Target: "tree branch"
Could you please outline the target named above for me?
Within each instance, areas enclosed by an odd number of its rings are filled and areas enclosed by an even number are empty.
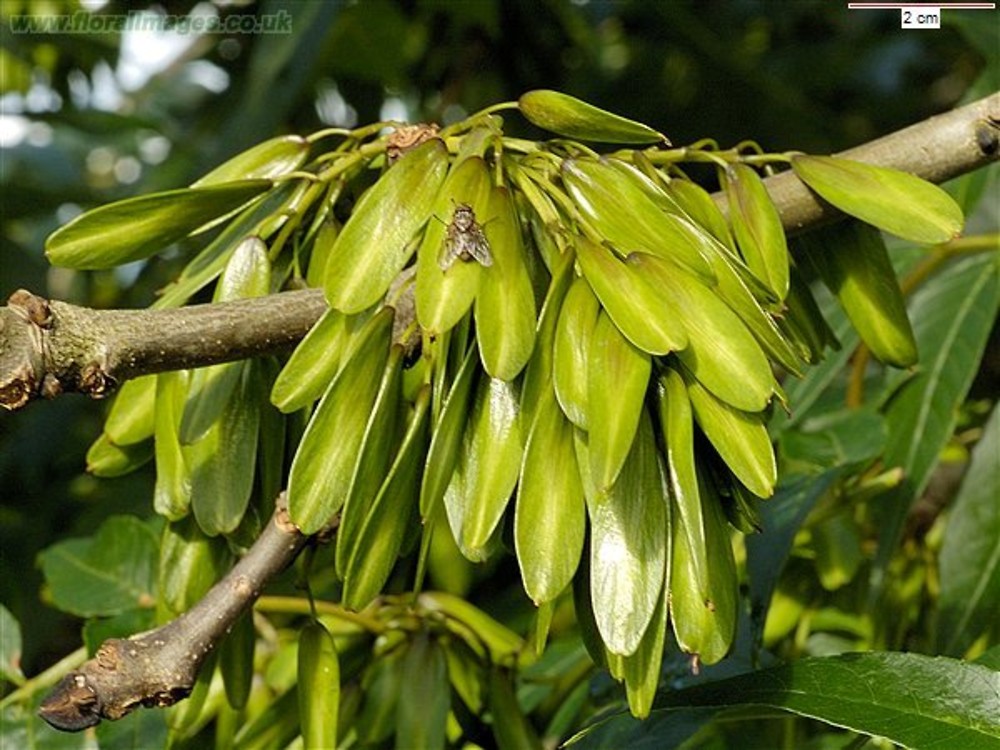
[[[172,705],[190,694],[203,661],[214,649],[240,616],[251,607],[269,581],[286,567],[300,552],[308,539],[289,520],[283,492],[278,499],[273,517],[247,553],[192,609],[159,628],[125,639],[110,639],[102,643],[94,657],[64,677],[41,704],[38,714],[50,725],[64,731],[78,731],[98,724],[102,719],[117,720],[139,707],[164,707]],[[334,523],[323,534],[332,531]]]
[[[129,378],[149,373],[202,366],[279,352],[296,344],[327,307],[320,290],[288,292],[260,298],[167,310],[130,310],[98,311],[43,299],[22,290],[13,294],[6,308],[0,308],[0,405],[10,409],[20,408],[33,398],[74,391],[101,398]],[[868,163],[907,171],[933,182],[942,182],[1000,159],[1000,92],[840,154]],[[764,180],[787,231],[796,232],[836,219],[840,212],[815,195],[790,170]],[[725,197],[717,193],[713,198],[725,209]]]

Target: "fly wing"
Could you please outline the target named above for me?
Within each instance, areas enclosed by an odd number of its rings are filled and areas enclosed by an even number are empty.
[[[442,244],[441,250],[439,254],[438,261],[440,268],[445,271],[449,269],[460,256],[462,251],[461,243],[457,241],[455,236],[449,231]]]
[[[473,258],[483,266],[488,267],[493,264],[493,260],[489,243],[482,229],[476,225],[467,249]]]

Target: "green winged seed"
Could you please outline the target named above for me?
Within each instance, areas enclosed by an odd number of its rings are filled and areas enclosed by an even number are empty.
[[[192,375],[180,433],[182,443],[190,443],[202,436],[221,415],[237,387],[242,371],[242,363],[234,362],[216,365],[196,370]],[[213,298],[214,302],[220,302],[265,296],[270,292],[271,268],[266,246],[259,237],[249,236],[238,244],[228,261],[217,283]]]
[[[562,136],[575,139],[612,143],[632,144],[659,143],[669,144],[669,140],[662,134],[645,125],[608,112],[568,95],[550,90],[533,90],[522,95],[518,101],[519,109],[530,122],[539,127]]]
[[[689,346],[678,353],[679,358],[709,390],[726,402],[745,411],[760,411],[765,407],[774,390],[774,378],[768,361],[760,346],[740,319],[713,290],[701,283],[698,279],[659,257],[635,252],[627,259],[672,298],[683,315],[683,323],[689,334]]]
[[[444,269],[441,262],[445,256],[448,231],[454,226],[455,211],[463,204],[471,208],[475,220],[490,243],[493,233],[492,223],[497,216],[490,212],[491,177],[485,162],[479,157],[469,157],[451,169],[432,209],[433,218],[428,224],[418,251],[416,278],[416,303],[418,322],[430,334],[440,334],[454,327],[470,308],[480,288],[482,274],[492,273],[495,269],[484,267],[479,261],[457,258]]]
[[[397,747],[424,748],[428,750],[445,750],[447,721],[451,700],[451,696],[444,648],[426,630],[416,634],[408,649],[402,668],[402,679],[399,690],[396,719]]]
[[[419,483],[418,478],[428,447],[428,427],[430,419],[430,388],[426,385],[418,394],[411,420],[402,444],[356,536],[356,541],[344,574],[343,603],[348,607],[360,610],[367,606],[380,592],[389,576],[399,554],[407,531],[416,522]]]
[[[481,378],[465,430],[457,464],[444,496],[444,504],[453,534],[463,555],[475,562],[485,559],[487,545],[498,524],[516,485],[521,465],[523,441],[517,387],[512,383],[493,378]]]
[[[151,459],[153,455],[153,448],[152,441],[143,441],[139,443],[120,446],[111,441],[107,434],[103,432],[90,447],[86,456],[86,463],[87,471],[95,476],[107,478],[122,476],[136,470]]]
[[[433,138],[406,154],[363,194],[349,219],[337,237],[327,260],[324,288],[331,306],[346,313],[357,313],[378,302],[410,258],[416,247],[415,236],[431,217],[448,165],[447,152],[442,141]]]
[[[762,414],[741,411],[720,400],[693,378],[688,378],[685,383],[697,423],[736,477],[757,497],[766,498],[773,494],[777,471],[774,453]]]
[[[156,381],[157,375],[146,375],[125,382],[119,390],[116,396],[106,419],[104,429],[110,439],[119,446],[135,444],[152,437],[154,430]]]
[[[577,277],[569,287],[558,318],[553,347],[553,380],[556,396],[568,419],[582,429],[587,429],[588,367],[593,333],[600,310],[600,303],[585,279]]]
[[[338,575],[343,579],[348,562],[356,547],[360,530],[385,479],[399,443],[399,424],[402,417],[402,383],[403,349],[401,345],[392,345],[385,370],[382,374],[378,393],[370,413],[347,496],[344,501],[337,533],[336,548],[336,570]]]
[[[254,482],[260,418],[260,404],[263,400],[260,390],[263,386],[255,361],[239,362],[240,376],[236,389],[228,400],[218,419],[196,443],[181,446],[185,462],[189,468],[191,484],[191,508],[200,527],[209,535],[232,532],[239,526],[248,505]]]
[[[163,372],[156,376],[155,437],[156,482],[154,489],[154,509],[159,514],[173,521],[188,514],[191,498],[191,474],[182,449],[179,432],[190,379],[189,371]]]
[[[293,135],[286,135],[267,140],[237,155],[214,169],[192,184],[191,187],[201,187],[249,179],[273,179],[294,171],[303,164],[309,152],[309,143],[304,137]]]
[[[297,658],[298,667],[296,685],[298,700],[299,719],[303,741],[302,745],[305,750],[319,750],[335,746],[336,742],[340,699],[340,670],[338,653],[332,636],[322,623],[316,621],[305,624],[300,631]]]
[[[703,664],[717,664],[728,652],[735,636],[739,584],[729,532],[718,497],[706,494],[704,486],[701,492],[705,502],[704,515],[708,565],[708,590],[697,585],[693,569],[693,556],[684,531],[674,524],[673,548],[671,575],[670,616],[677,642],[683,651],[697,655]]]
[[[798,177],[821,196],[839,209],[887,232],[917,243],[941,243],[949,241],[961,233],[964,221],[961,208],[944,190],[911,174],[837,157],[797,156],[792,159],[792,167]]]
[[[737,163],[728,166],[724,173],[725,190],[730,206],[730,217],[738,245],[751,271],[767,284],[780,301],[787,295],[789,282],[789,259],[787,245],[781,219],[761,178],[753,168],[745,164]]]
[[[607,161],[581,158],[564,160],[561,174],[571,196],[583,215],[592,222],[595,230],[623,256],[635,251],[651,253],[676,262],[710,283],[715,281],[707,258],[705,245],[717,242],[708,233],[684,217],[666,211],[660,202],[651,197],[650,191],[659,189],[633,170],[625,172]]]
[[[626,695],[631,714],[640,720],[648,717],[658,688],[662,669],[663,653],[666,633],[668,626],[668,600],[669,584],[665,583],[664,587],[650,623],[635,653],[623,657],[623,675],[626,688]],[[670,534],[667,528],[664,534]],[[669,553],[667,557],[669,567]]]
[[[539,317],[535,348],[525,371],[521,400],[522,416],[526,424],[533,424],[538,404],[554,386],[553,378],[555,365],[554,344],[561,310],[568,290],[574,278],[572,256],[567,253],[555,268]]]
[[[443,408],[433,431],[433,435],[422,477],[420,495],[420,515],[425,524],[432,518],[443,498],[456,466],[461,448],[465,424],[471,411],[475,383],[480,372],[476,348],[470,348],[444,403]]]
[[[590,438],[589,442],[590,464],[594,485],[599,493],[613,486],[630,451],[639,423],[651,370],[651,357],[629,343],[607,315],[602,311],[595,326],[588,362],[588,390],[587,409]]]
[[[348,493],[370,413],[378,392],[381,376],[388,358],[393,312],[387,307],[374,316],[358,334],[360,340],[349,359],[329,386],[312,416],[293,459],[289,480],[288,502],[291,520],[306,534],[315,533],[325,526],[341,506]]]
[[[618,260],[610,250],[581,236],[576,238],[577,256],[584,275],[603,307],[619,329],[635,346],[651,354],[662,355],[686,347],[688,339],[687,334],[680,322],[680,315],[673,309],[670,299],[627,264]]]
[[[698,481],[694,440],[694,425],[691,405],[683,379],[678,372],[670,367],[659,378],[657,384],[657,412],[664,443],[669,485],[673,501],[671,518],[674,531],[684,535],[688,566],[685,572],[692,580],[687,584],[707,593],[709,575],[702,500]]]
[[[644,411],[631,451],[618,479],[612,487],[588,502],[591,526],[590,539],[591,600],[598,630],[605,645],[612,654],[627,655],[635,653],[652,620],[660,599],[665,576],[666,532],[666,502],[653,431],[648,414]]]
[[[349,316],[329,307],[296,347],[275,380],[271,393],[271,402],[282,412],[289,413],[305,407],[320,397],[337,373],[345,358],[352,335],[368,317],[363,314]]]
[[[228,704],[232,708],[238,710],[245,707],[254,679],[254,657],[256,634],[251,612],[247,612],[240,616],[225,637],[219,647],[219,667]]]
[[[705,229],[729,250],[735,252],[736,247],[735,242],[725,217],[709,193],[699,185],[691,180],[682,178],[674,178],[666,185],[665,191],[681,208],[688,215],[699,225]]]
[[[272,184],[269,180],[247,180],[197,188],[187,188],[162,192],[116,202],[87,211],[56,230],[46,240],[46,255],[53,265],[77,269],[104,269],[147,258],[186,236],[208,222],[241,207],[270,188]]]
[[[510,380],[520,373],[530,358],[535,342],[536,313],[534,293],[525,261],[525,251],[511,196],[506,188],[492,187],[484,214],[490,218],[489,235],[493,264],[488,273],[483,274],[475,304],[476,334],[484,369],[492,377]]]
[[[802,255],[804,262],[811,263],[827,286],[838,299],[862,340],[880,361],[899,367],[909,367],[917,362],[918,351],[902,293],[883,239],[877,230],[860,222],[850,221],[824,228],[810,237],[802,237],[806,250]]]
[[[164,524],[159,549],[158,582],[158,613],[165,615],[165,619],[172,619],[194,606],[231,565],[231,557],[226,540],[219,538],[212,538],[203,533],[191,515],[177,521]]]
[[[526,591],[536,606],[553,601],[569,584],[579,564],[584,542],[586,510],[573,441],[573,425],[566,419],[550,389],[538,404],[537,415],[526,442],[514,519],[514,537],[516,553]]]

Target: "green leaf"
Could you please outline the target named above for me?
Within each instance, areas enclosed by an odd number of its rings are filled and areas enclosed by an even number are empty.
[[[273,179],[293,171],[303,164],[309,152],[309,142],[300,136],[287,135],[273,138],[244,151],[223,163],[193,183],[191,187],[202,187],[249,179]]]
[[[705,245],[714,245],[717,241],[688,218],[667,211],[664,202],[673,201],[663,194],[662,203],[653,197],[663,192],[635,170],[621,170],[605,160],[574,159],[563,161],[562,176],[570,194],[585,217],[593,222],[594,228],[624,256],[634,252],[651,253],[680,265],[701,278],[712,280],[712,272],[705,255]]]
[[[643,253],[634,253],[627,259],[660,286],[664,294],[672,297],[683,316],[683,323],[689,334],[689,346],[678,353],[678,357],[704,386],[723,401],[738,409],[753,412],[763,410],[773,393],[774,380],[770,364],[757,342],[738,316],[711,289],[689,274],[658,257]]]
[[[481,278],[480,289],[475,302],[476,335],[484,368],[490,376],[504,380],[511,380],[523,369],[531,355],[535,340],[536,315],[534,293],[525,261],[525,252],[521,238],[521,231],[509,192],[504,188],[493,187],[490,193],[485,215],[490,217],[490,243],[494,264]]]
[[[424,387],[418,396],[407,432],[387,476],[381,486],[360,529],[344,574],[343,603],[348,607],[361,610],[378,595],[389,576],[399,554],[407,531],[417,519],[418,481],[419,472],[427,451],[430,398],[429,388]]]
[[[388,358],[393,312],[390,308],[382,308],[356,336],[362,337],[349,360],[331,383],[312,416],[293,459],[289,480],[289,513],[293,522],[306,534],[315,533],[330,521],[347,496],[371,409],[377,395],[381,376]]]
[[[430,218],[448,166],[447,152],[441,139],[432,139],[407,153],[364,193],[336,240],[326,264],[325,292],[331,306],[347,314],[360,312],[379,301],[412,255],[416,246],[413,241],[418,232]]]
[[[530,122],[539,127],[569,138],[609,143],[638,144],[661,142],[669,145],[668,139],[662,134],[645,125],[608,112],[566,94],[550,90],[533,90],[522,95],[518,101],[518,108]]]
[[[62,610],[83,617],[116,615],[130,609],[151,607],[156,600],[157,538],[150,526],[131,516],[112,516],[103,523],[94,536],[67,540],[48,547],[39,554],[39,561],[54,603]]]
[[[341,692],[339,658],[333,638],[321,622],[314,621],[303,626],[299,634],[297,685],[299,716],[304,748],[320,750],[336,746],[339,706]]]
[[[791,664],[753,672],[702,685],[664,693],[648,722],[641,724],[619,716],[591,728],[568,744],[580,750],[616,747],[651,749],[676,745],[667,740],[684,722],[693,728],[704,721],[705,713],[692,714],[693,710],[749,708],[757,715],[764,707],[801,715],[917,750],[935,750],[960,747],[975,750],[995,749],[1000,739],[998,673],[986,667],[945,658],[902,653],[851,653],[834,656],[803,658]]]
[[[837,297],[861,338],[879,360],[898,367],[909,367],[917,362],[917,349],[901,290],[884,242],[877,230],[858,222],[848,221],[832,225],[800,239],[806,250],[799,255],[801,260],[815,269],[826,285]]]
[[[741,252],[749,267],[759,279],[765,281],[780,301],[787,294],[789,283],[789,256],[783,227],[778,213],[761,178],[753,168],[745,164],[737,163],[728,166],[725,171],[725,189],[730,208],[730,215],[735,236]]]
[[[511,382],[490,378],[482,378],[479,384],[454,473],[444,495],[444,504],[453,534],[464,556],[473,561],[485,560],[486,547],[508,503],[517,481],[522,457],[522,439],[520,414],[517,389]]]
[[[103,269],[146,258],[188,235],[209,221],[239,208],[272,186],[270,180],[246,180],[207,187],[178,189],[124,200],[96,208],[75,218],[52,233],[46,241],[46,255],[53,265],[77,269]]]
[[[467,204],[473,209],[476,219],[490,243],[494,228],[489,223],[496,216],[488,212],[490,206],[491,178],[485,162],[479,157],[470,157],[462,161],[451,169],[433,205],[433,215],[437,218],[428,223],[418,250],[416,278],[416,304],[418,321],[430,334],[440,334],[450,329],[458,323],[469,309],[479,291],[482,275],[493,272],[493,267],[486,268],[476,261],[457,260],[444,270],[440,263],[446,240],[447,231],[457,204]]]
[[[22,641],[20,625],[9,610],[0,603],[0,678],[19,685],[25,680],[21,667]]]
[[[908,173],[836,157],[810,156],[795,156],[791,163],[796,175],[826,200],[847,213],[892,234],[919,243],[944,243],[959,235],[962,230],[964,219],[961,209],[947,193],[940,188]]]
[[[594,329],[588,363],[588,389],[587,412],[588,416],[590,469],[597,491],[601,492],[612,486],[628,456],[640,419],[651,370],[651,358],[627,341],[607,315],[601,312]]]
[[[582,429],[587,429],[588,367],[593,334],[601,306],[584,278],[574,279],[567,292],[558,317],[553,346],[553,383],[558,402],[569,420]]]
[[[620,331],[637,347],[648,353],[662,355],[685,347],[688,342],[687,333],[680,321],[680,315],[673,307],[671,299],[637,273],[633,267],[616,259],[610,250],[583,237],[576,238],[577,256],[585,277],[604,308]]]
[[[937,627],[939,650],[947,654],[961,655],[975,639],[996,621],[996,614],[1000,609],[1000,468],[1000,407],[994,406],[992,413],[974,450],[960,490],[951,505],[939,559],[940,596],[938,603],[940,611]]]
[[[427,633],[422,631],[411,642],[402,666],[402,682],[400,686],[397,708],[396,729],[397,745],[434,750],[445,748],[447,718],[450,705],[450,691],[447,672],[447,664],[442,646]]]
[[[573,426],[564,416],[551,390],[541,398],[537,407],[537,415],[526,442],[514,520],[514,536],[516,553],[526,591],[537,606],[554,600],[568,585],[578,567],[584,542],[586,513],[580,476],[573,445]]]
[[[890,741],[913,749],[955,747],[974,749],[996,747],[1000,739],[1000,691],[1000,674],[985,667],[945,658],[902,653],[852,653],[829,657],[803,658],[791,664],[665,694],[661,706],[749,706],[773,708],[808,717],[865,734],[883,737]]]
[[[923,490],[943,448],[951,436],[958,418],[958,409],[979,369],[980,360],[1000,306],[1000,279],[996,254],[988,254],[961,261],[931,280],[914,295],[910,307],[921,363],[915,376],[906,381],[890,401],[885,412],[889,434],[884,460],[885,467],[901,466],[907,479],[901,486],[879,501],[877,506],[881,516],[879,553],[876,562],[876,588],[889,557],[893,552],[911,503]]]
[[[586,499],[591,523],[591,598],[598,629],[608,650],[615,654],[627,655],[635,653],[654,615],[665,579],[667,517],[666,498],[650,419],[644,410],[632,448],[617,480],[609,490]]]

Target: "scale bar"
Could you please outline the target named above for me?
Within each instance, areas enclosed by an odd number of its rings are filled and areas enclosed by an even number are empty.
[[[990,9],[996,9],[996,2],[963,2],[941,3],[897,2],[849,2],[847,5],[848,9],[905,9],[909,8],[916,9],[947,9],[952,10],[965,9],[969,10]]]

